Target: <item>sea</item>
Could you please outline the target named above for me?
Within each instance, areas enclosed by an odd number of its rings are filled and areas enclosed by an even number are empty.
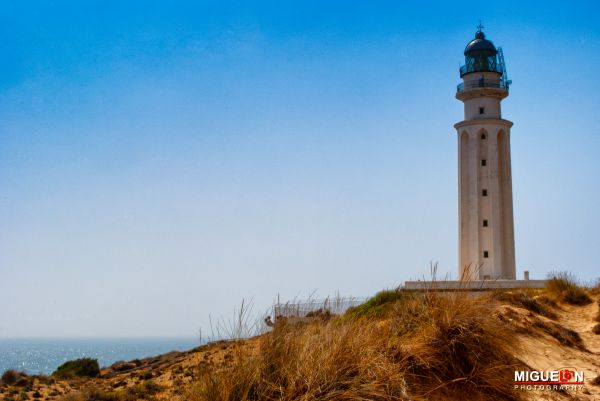
[[[86,357],[97,358],[101,367],[109,366],[117,361],[130,360],[158,355],[173,351],[184,351],[189,350],[202,344],[198,338],[149,338],[0,338],[0,374],[9,369],[14,369],[32,374],[51,374],[55,369],[66,361]]]

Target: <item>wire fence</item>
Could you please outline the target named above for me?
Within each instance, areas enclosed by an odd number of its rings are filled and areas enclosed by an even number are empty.
[[[315,313],[321,311],[325,312],[326,311],[334,315],[338,315],[342,314],[352,307],[357,306],[365,302],[367,298],[357,298],[353,297],[349,298],[336,297],[322,300],[294,301],[285,303],[277,303],[273,305],[272,310],[273,315],[275,318],[282,317],[305,317],[311,313]]]

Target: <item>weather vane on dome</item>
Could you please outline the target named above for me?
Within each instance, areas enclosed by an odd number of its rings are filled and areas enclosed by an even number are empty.
[[[479,22],[479,25],[477,26],[478,32],[481,32],[484,27],[482,24],[481,19]]]

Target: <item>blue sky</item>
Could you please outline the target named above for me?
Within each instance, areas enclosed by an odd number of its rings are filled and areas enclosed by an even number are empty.
[[[481,18],[488,37],[504,49],[509,76],[513,81],[510,97],[503,102],[503,117],[514,122],[511,138],[518,275],[526,269],[540,279],[552,270],[571,270],[584,280],[597,279],[600,211],[600,35],[598,3],[532,2],[415,2],[220,2],[24,1],[3,3],[0,19],[0,272],[0,336],[194,335],[200,326],[208,327],[208,315],[227,317],[242,298],[254,300],[256,310],[266,309],[279,293],[284,300],[313,293],[367,296],[411,278],[428,277],[430,262],[439,262],[440,273],[457,275],[457,153],[454,123],[462,119],[462,104],[454,98],[462,52]]]

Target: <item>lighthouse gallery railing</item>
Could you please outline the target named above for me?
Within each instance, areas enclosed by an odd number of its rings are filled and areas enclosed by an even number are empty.
[[[496,88],[506,90],[508,91],[508,86],[503,80],[497,79],[489,79],[481,78],[479,79],[472,80],[459,84],[457,87],[457,92],[462,92],[466,90],[481,88]]]

